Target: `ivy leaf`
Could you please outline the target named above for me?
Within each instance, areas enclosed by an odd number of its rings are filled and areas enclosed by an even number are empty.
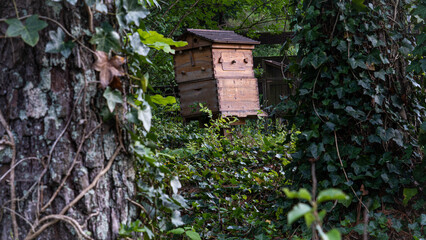
[[[172,96],[170,96],[164,97],[158,94],[155,95],[151,96],[150,97],[151,101],[154,103],[165,106],[169,104],[173,104],[176,103],[176,98]]]
[[[377,78],[379,78],[384,81],[387,79],[385,77],[386,73],[382,68],[382,70],[375,72],[374,71],[374,76]]]
[[[104,13],[108,13],[108,9],[106,4],[105,6],[105,4],[100,2],[96,2],[95,9],[100,12]]]
[[[294,191],[291,191],[287,188],[282,189],[288,198],[293,198],[304,199],[310,201],[311,201],[311,196],[309,192],[304,188],[299,189],[299,191],[298,192]]]
[[[313,222],[315,221],[315,217],[312,212],[309,212],[304,215],[305,222],[308,228],[309,227],[310,227]]]
[[[373,35],[368,35],[367,38],[372,44],[373,47],[376,47],[378,42],[377,38]]]
[[[172,188],[174,194],[177,194],[179,188],[183,187],[182,186],[177,176],[174,176],[171,180],[170,184]]]
[[[352,57],[348,59],[349,64],[350,64],[352,69],[355,69],[357,66],[357,64],[354,58]]]
[[[107,101],[108,109],[109,107],[110,112],[113,112],[115,108],[116,103],[123,103],[121,93],[117,90],[111,91],[111,88],[108,87],[105,91],[103,95],[104,97]]]
[[[186,231],[182,228],[175,228],[177,229],[173,229],[167,232],[168,234],[172,233],[170,234],[175,234],[179,235],[184,233]]]
[[[165,36],[155,31],[144,31],[138,28],[138,32],[140,36],[143,43],[149,45],[149,46],[158,50],[161,50],[167,53],[172,53],[173,55],[176,51],[169,46],[171,46],[182,47],[187,45],[188,43],[184,41],[174,41],[173,39],[164,37]]]
[[[326,54],[324,53],[326,52],[322,52],[318,54],[316,54],[312,57],[311,64],[315,69],[318,69],[325,61],[326,63],[327,58]]]
[[[25,24],[25,25],[19,20],[15,18],[11,19],[7,19],[6,22],[9,26],[6,32],[6,36],[10,37],[14,37],[21,36],[24,42],[28,44],[33,47],[36,45],[39,40],[39,36],[38,32],[46,27],[47,27],[47,23],[45,21],[39,20],[38,15],[33,15],[26,19]]]
[[[140,5],[138,0],[118,0],[116,5],[117,7],[117,14],[116,12],[117,19],[121,28],[128,29],[128,27],[131,23],[135,23],[136,26],[139,26],[139,19],[143,19],[144,18],[149,14],[149,10],[147,10],[144,6]]]
[[[101,26],[101,28],[97,27],[95,35],[91,38],[90,43],[92,44],[96,44],[97,46],[97,50],[99,51],[108,52],[111,50],[119,51],[120,49],[120,38],[119,34],[115,31],[109,23],[104,22]]]
[[[124,71],[122,67],[125,61],[124,57],[118,56],[114,56],[110,59],[108,59],[108,56],[106,52],[99,51],[95,51],[95,55],[97,59],[93,66],[95,70],[100,72],[100,79],[101,85],[104,89],[105,88],[111,83],[114,76],[122,76],[124,75]]]
[[[65,42],[64,39],[65,35],[62,29],[58,27],[57,31],[49,31],[49,35],[51,39],[51,41],[46,44],[45,52],[52,53],[60,53],[66,58],[68,58],[71,53],[72,48],[74,47],[74,43],[72,42]]]
[[[143,109],[138,109],[138,118],[142,123],[144,127],[147,132],[150,130],[151,126],[151,122],[152,116],[151,109],[148,103],[144,100],[143,101]]]
[[[130,39],[130,44],[133,51],[142,56],[147,56],[150,50],[150,48],[141,42],[141,39],[138,33],[136,31],[134,34],[130,36],[129,41]]]
[[[341,236],[340,232],[336,229],[333,229],[329,231],[326,235],[329,240],[341,240]]]
[[[186,231],[185,233],[189,239],[190,238],[192,240],[201,240],[201,238],[199,234],[197,232],[193,231]]]
[[[362,11],[364,11],[368,8],[364,5],[364,1],[366,0],[352,0],[352,4],[355,9],[359,12]]]
[[[335,189],[331,188],[332,189],[328,189],[321,191],[318,195],[317,200],[318,204],[325,201],[334,200],[345,200],[349,198],[344,192],[339,189]]]
[[[308,205],[303,203],[298,203],[298,204],[294,206],[287,216],[288,224],[292,224],[292,223],[312,210],[311,206]]]
[[[403,191],[404,198],[403,200],[403,204],[405,207],[408,203],[408,201],[418,193],[418,190],[415,188],[404,188]]]
[[[175,210],[174,212],[173,210],[171,221],[173,225],[178,226],[182,225],[185,223],[182,220],[180,211]]]

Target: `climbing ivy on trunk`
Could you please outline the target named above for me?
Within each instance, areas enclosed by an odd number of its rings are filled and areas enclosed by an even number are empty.
[[[370,220],[374,221],[377,212],[382,211],[391,206],[398,210],[402,206],[404,189],[415,188],[420,192],[424,177],[413,174],[421,168],[421,154],[417,140],[419,127],[425,114],[425,93],[421,86],[422,77],[406,70],[420,30],[412,28],[421,18],[410,11],[418,6],[416,1],[389,1],[385,0],[361,1],[330,0],[326,1],[311,0],[293,4],[299,6],[293,25],[296,32],[293,42],[299,44],[297,61],[288,68],[300,78],[298,94],[287,99],[281,108],[290,115],[289,120],[300,132],[296,146],[297,150],[289,167],[295,187],[310,186],[311,162],[316,162],[318,182],[318,188],[323,189],[332,187],[341,189],[351,196],[351,200],[343,202],[346,207],[335,206],[339,211],[329,219],[335,222],[346,219],[347,224],[344,233],[349,233],[356,224],[362,222],[366,215],[370,216]],[[416,210],[425,206],[420,193],[409,200],[412,204],[405,207]],[[373,228],[369,226],[371,236],[378,235]],[[329,203],[328,210],[333,209],[333,203]],[[414,210],[413,219],[418,216]],[[401,221],[395,218],[391,221]]]

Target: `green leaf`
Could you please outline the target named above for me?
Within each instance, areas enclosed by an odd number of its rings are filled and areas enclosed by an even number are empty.
[[[150,13],[148,9],[141,5],[138,0],[117,0],[116,3],[117,11],[116,16],[119,24],[121,28],[128,29],[131,24],[134,23],[138,27],[140,23],[139,20],[145,18]]]
[[[103,95],[106,100],[107,100],[107,104],[110,111],[111,112],[113,112],[115,108],[116,103],[123,103],[121,92],[115,89],[114,91],[111,91],[111,87],[110,89],[108,86]]]
[[[298,203],[298,204],[294,206],[287,216],[288,224],[292,224],[292,223],[312,210],[311,206],[308,205],[303,203]]]
[[[352,4],[355,9],[360,12],[360,11],[364,11],[368,8],[364,5],[364,1],[366,0],[352,0]]]
[[[403,204],[405,207],[408,203],[408,201],[418,193],[418,190],[415,188],[404,188],[403,191],[404,198],[403,200]]]
[[[422,226],[425,226],[426,224],[426,214],[423,214],[422,212],[421,217],[421,221],[420,222]]]
[[[309,192],[304,188],[299,189],[299,191],[298,192],[294,191],[291,191],[287,188],[282,189],[288,198],[293,198],[304,199],[310,201],[311,201],[311,196]]]
[[[367,38],[372,44],[373,47],[376,47],[378,42],[377,38],[373,35],[368,35]]]
[[[170,184],[172,188],[174,194],[177,194],[179,188],[183,187],[182,186],[180,182],[178,177],[177,176],[173,176],[173,178],[171,180]]]
[[[25,25],[19,20],[15,18],[13,19],[7,19],[6,22],[9,26],[6,32],[6,36],[11,37],[15,37],[20,36],[23,40],[26,43],[33,47],[38,43],[39,37],[38,31],[39,31],[47,27],[47,23],[45,21],[39,20],[38,15],[33,15],[26,19],[25,24]]]
[[[142,99],[143,101],[143,105],[141,109],[138,109],[138,118],[142,123],[144,127],[147,132],[149,131],[151,127],[151,123],[152,115],[151,109],[149,105],[146,101]]]
[[[162,34],[158,33],[155,31],[144,31],[140,29],[137,30],[140,36],[143,43],[148,45],[149,46],[158,50],[161,50],[167,53],[172,53],[173,55],[175,51],[169,46],[171,46],[182,47],[188,44],[186,43],[188,42],[180,41],[174,41],[173,39],[164,37]]]
[[[102,51],[107,53],[111,50],[119,51],[121,47],[120,46],[120,38],[119,34],[115,31],[109,23],[104,22],[101,26],[96,28],[96,32],[92,38],[91,37],[90,43],[95,44],[97,45],[96,49],[99,51]]]
[[[192,240],[201,240],[201,238],[199,234],[197,232],[193,231],[186,231],[185,233],[188,237],[189,238]]]
[[[176,103],[176,99],[175,97],[171,96],[164,97],[158,94],[151,96],[150,97],[152,102],[161,105],[165,105],[172,104]]]
[[[171,221],[173,225],[178,226],[182,225],[185,223],[182,220],[180,211],[175,210],[174,212],[173,210]]]
[[[308,228],[309,227],[310,227],[313,222],[315,221],[315,217],[312,212],[309,212],[304,215],[305,222]]]
[[[344,200],[350,198],[344,193],[340,189],[336,189],[330,188],[332,189],[327,189],[322,191],[318,194],[317,201],[318,204],[325,201],[334,200]]]
[[[138,33],[136,31],[134,34],[129,37],[130,41],[130,45],[132,50],[138,54],[142,56],[147,56],[150,50],[150,48],[146,45],[141,42],[141,39]]]
[[[341,236],[340,232],[336,229],[333,229],[328,232],[329,233],[324,233],[323,229],[318,225],[316,225],[316,228],[322,240],[341,240]]]
[[[382,70],[375,72],[374,71],[374,76],[377,78],[379,78],[384,81],[387,79],[385,77],[386,73],[382,68]]]
[[[326,52],[320,52],[319,54],[315,54],[312,58],[311,65],[316,69],[318,69],[325,61],[326,63],[327,58],[326,54],[324,53]]]
[[[350,64],[352,69],[355,69],[357,66],[357,64],[354,58],[352,57],[348,59],[349,64]]]
[[[327,236],[329,240],[341,240],[341,236],[340,232],[336,229],[333,229],[329,231],[326,235]]]
[[[170,234],[175,234],[179,235],[184,233],[186,231],[182,228],[175,228],[177,229],[173,229],[167,232],[168,234],[172,233]]]
[[[49,35],[51,39],[51,41],[46,44],[45,52],[50,53],[60,53],[66,58],[68,58],[71,53],[72,48],[74,47],[74,43],[72,42],[65,42],[64,39],[65,35],[63,31],[60,27],[58,27],[56,32],[54,31],[49,31]]]

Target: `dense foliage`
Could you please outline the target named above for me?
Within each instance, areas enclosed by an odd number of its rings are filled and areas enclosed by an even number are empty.
[[[51,41],[44,47],[47,53],[59,53],[67,59],[77,43],[96,56],[95,70],[99,71],[105,104],[103,112],[104,121],[113,122],[127,131],[131,140],[129,149],[134,155],[137,180],[138,198],[130,201],[139,208],[138,218],[129,225],[122,225],[119,232],[123,238],[166,239],[170,238],[209,239],[286,239],[309,238],[314,232],[300,221],[290,225],[297,218],[287,218],[287,214],[296,202],[288,198],[308,199],[313,207],[304,204],[318,214],[317,203],[324,203],[325,210],[315,220],[323,222],[327,231],[335,225],[345,235],[358,238],[365,232],[378,239],[398,239],[421,238],[426,224],[424,181],[426,139],[424,75],[426,67],[424,56],[426,38],[424,33],[425,1],[395,1],[376,0],[366,3],[362,1],[314,0],[301,2],[248,0],[244,1],[174,1],[162,9],[155,0],[119,0],[109,5],[101,1],[84,1],[88,6],[105,15],[115,12],[113,20],[96,25],[94,31],[86,36],[96,48],[96,52],[85,46],[62,27],[50,32]],[[194,123],[183,125],[178,113],[179,106],[175,98],[150,94],[150,75],[157,85],[171,85],[173,67],[170,55],[175,51],[170,47],[186,45],[163,36],[178,33],[182,27],[224,28],[242,31],[276,31],[289,30],[286,20],[292,20],[291,27],[296,33],[290,50],[298,52],[297,60],[287,69],[299,77],[298,94],[288,97],[277,108],[277,112],[285,113],[287,124],[277,124],[268,120],[254,120],[232,130],[230,138],[220,135],[221,128],[228,128],[232,119],[210,119],[210,124],[201,129]],[[33,15],[20,18],[4,19],[8,26],[6,37],[18,37],[31,46],[37,45],[40,32],[52,19],[42,16]],[[332,188],[336,189],[310,194],[307,190]],[[155,12],[153,18],[143,21],[151,11]],[[298,191],[282,190],[284,186]],[[336,196],[322,198],[325,193]],[[347,200],[342,191],[351,197]],[[74,5],[77,1],[67,0]],[[340,203],[329,201],[339,199]],[[311,175],[316,172],[317,179]]]
[[[407,239],[414,234],[420,236],[419,225],[413,226],[413,221],[420,220],[420,214],[425,206],[423,188],[425,181],[424,174],[424,166],[418,142],[419,127],[425,115],[425,94],[421,86],[424,77],[407,72],[408,61],[415,46],[415,35],[424,29],[413,28],[425,13],[419,11],[410,17],[409,9],[424,8],[420,3],[405,1],[397,3],[389,1],[313,1],[303,1],[293,23],[296,30],[294,42],[299,44],[298,59],[289,69],[300,75],[300,87],[297,95],[285,101],[281,108],[289,117],[290,123],[301,132],[296,143],[296,150],[286,172],[291,173],[293,186],[311,188],[311,162],[315,162],[319,189],[333,187],[342,189],[352,197],[351,201],[344,202],[345,207],[329,205],[335,214],[329,217],[329,223],[340,223],[344,234],[361,237],[364,222],[368,224],[368,232],[379,239]],[[418,36],[418,48],[423,43],[424,33]],[[364,212],[371,216],[368,221]]]

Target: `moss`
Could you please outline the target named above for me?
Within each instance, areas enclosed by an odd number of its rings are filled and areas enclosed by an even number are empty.
[[[40,73],[41,83],[40,81],[39,87],[42,91],[46,91],[50,90],[51,84],[51,76],[50,72],[51,68],[50,67],[48,68],[43,68]]]
[[[4,149],[0,150],[0,164],[10,163],[9,162],[11,161],[12,155],[12,151],[10,147],[5,147]]]
[[[19,73],[15,72],[12,74],[15,78],[15,81],[18,81],[12,86],[15,88],[21,88],[19,87],[23,86],[23,79],[20,75]]]
[[[45,116],[48,110],[47,103],[47,99],[46,94],[42,92],[39,88],[34,88],[32,82],[28,82],[25,87],[24,89],[25,95],[25,104],[26,114],[28,117],[32,117],[36,119],[40,118]]]

